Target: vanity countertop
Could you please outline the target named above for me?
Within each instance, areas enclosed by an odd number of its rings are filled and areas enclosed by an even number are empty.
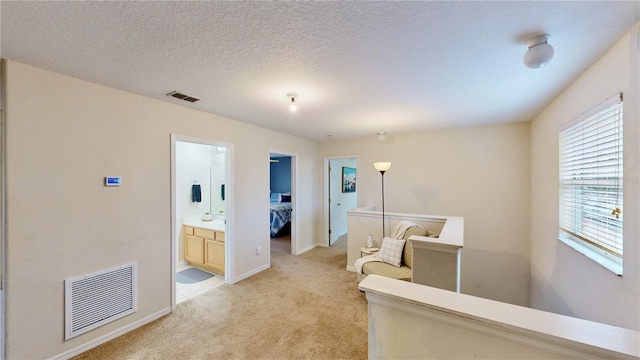
[[[218,231],[224,232],[226,226],[224,220],[216,219],[209,221],[202,221],[202,215],[197,216],[192,216],[183,218],[183,225],[196,227],[201,228]]]

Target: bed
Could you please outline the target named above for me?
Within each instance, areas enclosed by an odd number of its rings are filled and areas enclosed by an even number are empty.
[[[275,198],[272,193],[270,208],[270,237],[277,237],[289,234],[290,229],[291,213],[292,210],[290,195],[279,195]],[[289,200],[287,201],[281,201],[283,200]]]

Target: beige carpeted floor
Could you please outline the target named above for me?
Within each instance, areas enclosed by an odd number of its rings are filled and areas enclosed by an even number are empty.
[[[346,237],[342,237],[335,245],[328,248],[319,247],[298,256],[277,252],[271,252],[273,267],[233,285],[223,285],[201,296],[178,305],[174,313],[73,358],[77,359],[367,359],[367,304],[364,295],[357,289],[355,273],[346,271]]]
[[[291,240],[290,235],[286,235],[284,236],[270,239],[271,249],[272,252],[276,252],[287,253],[287,254],[291,253]]]

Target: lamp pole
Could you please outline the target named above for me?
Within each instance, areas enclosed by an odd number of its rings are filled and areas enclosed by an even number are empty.
[[[382,180],[382,215],[383,229],[382,238],[386,237],[385,236],[385,212],[384,197],[385,199],[384,192],[384,175],[385,171],[380,171]]]
[[[383,230],[382,237],[384,240],[385,232],[385,221],[384,192],[384,175],[386,171],[390,168],[391,164],[391,162],[376,162],[372,165],[381,173],[382,179],[382,212]]]

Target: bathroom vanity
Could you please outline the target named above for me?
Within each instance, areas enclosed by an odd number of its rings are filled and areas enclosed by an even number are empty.
[[[211,221],[191,220],[186,219],[183,223],[184,241],[184,255],[186,261],[191,265],[223,275],[225,268],[225,226],[223,221],[215,220]]]

